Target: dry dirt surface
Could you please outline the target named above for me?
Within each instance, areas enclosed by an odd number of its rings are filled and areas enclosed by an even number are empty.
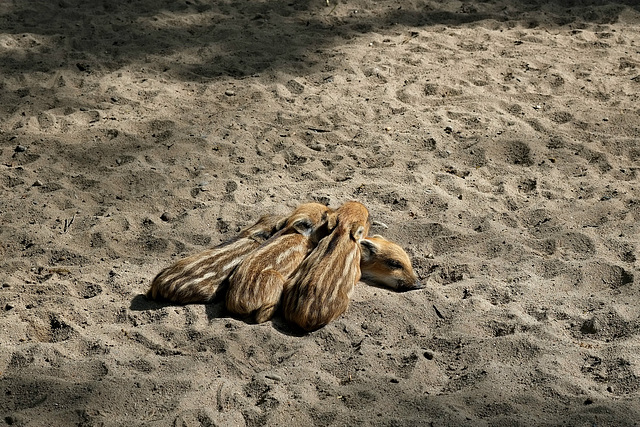
[[[635,0],[338,1],[88,0],[2,0],[0,10],[0,425],[27,426],[558,426],[635,426],[640,422],[640,34],[640,7]],[[426,288],[402,294],[360,283],[346,313],[320,331],[296,335],[281,317],[257,326],[228,316],[220,303],[179,306],[152,302],[143,297],[153,276],[170,263],[229,239],[264,213],[284,214],[305,201],[319,201],[335,208],[348,199],[366,203],[374,219],[389,226],[371,228],[405,247]]]

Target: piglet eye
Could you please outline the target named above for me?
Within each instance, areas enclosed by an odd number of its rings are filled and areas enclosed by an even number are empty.
[[[386,265],[390,268],[395,270],[404,268],[403,267],[402,264],[398,261],[393,259],[390,259],[386,260]]]

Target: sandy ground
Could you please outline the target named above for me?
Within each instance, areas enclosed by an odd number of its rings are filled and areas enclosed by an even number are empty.
[[[634,0],[517,1],[257,1],[169,0],[97,1],[3,0],[0,9],[0,426],[259,426],[263,425],[374,426],[631,426],[640,423],[640,184],[640,7]],[[388,225],[371,229],[405,246],[426,288],[401,294],[359,283],[347,313],[323,329],[303,336],[293,334],[282,319],[255,326],[227,316],[221,304],[177,306],[151,302],[142,297],[154,275],[172,262],[225,241],[264,213],[286,213],[299,203],[314,200],[336,207],[351,198],[366,204],[375,219]]]

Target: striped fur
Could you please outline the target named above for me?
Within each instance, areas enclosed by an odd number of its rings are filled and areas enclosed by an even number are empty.
[[[272,317],[279,304],[285,280],[294,272],[299,265],[315,246],[319,239],[318,235],[326,224],[328,215],[331,211],[328,207],[317,203],[308,203],[299,206],[287,220],[286,224],[282,230],[249,255],[238,267],[229,280],[229,286],[226,298],[226,306],[228,311],[239,316],[251,318],[258,323],[265,322]]]
[[[286,320],[296,324],[308,332],[324,326],[346,311],[355,286],[361,275],[360,265],[361,253],[359,241],[367,235],[370,226],[369,213],[365,206],[357,202],[347,202],[332,214],[328,222],[329,229],[333,229],[332,233],[321,240],[316,248],[302,263],[298,269],[284,285],[282,306]]]
[[[256,224],[241,231],[237,238],[213,248],[185,258],[162,270],[153,280],[147,295],[149,299],[164,300],[183,304],[192,303],[204,303],[215,299],[223,283],[247,254],[258,247],[281,228],[284,224],[286,217],[271,215],[264,215]]]
[[[415,289],[419,289],[423,287],[413,270],[410,259],[406,252],[397,244],[386,239],[378,234],[364,239],[360,241],[361,252],[362,254],[360,265],[362,274],[361,281],[386,287],[399,291],[405,291]]]

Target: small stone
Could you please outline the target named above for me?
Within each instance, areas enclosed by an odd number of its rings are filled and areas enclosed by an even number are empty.
[[[22,145],[17,145],[15,148],[15,152],[23,152],[27,151],[27,147]]]
[[[39,187],[43,185],[43,184],[40,180],[36,180],[32,185],[34,187]]]
[[[235,91],[231,90],[227,90],[224,92],[226,96],[234,96],[236,95]]]
[[[173,220],[173,216],[172,214],[168,212],[164,212],[160,217],[161,220],[167,222],[171,221]]]
[[[266,373],[265,378],[273,380],[278,382],[282,381],[282,377],[276,374],[267,374]]]
[[[427,350],[427,351],[424,352],[423,355],[427,360],[432,360],[434,357],[434,355],[432,351]]]
[[[9,311],[13,309],[15,306],[9,303],[8,302],[5,306],[5,311]]]

